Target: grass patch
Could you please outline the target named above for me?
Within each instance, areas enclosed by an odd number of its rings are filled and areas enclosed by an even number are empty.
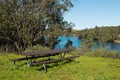
[[[43,72],[42,66],[32,67],[28,68],[27,65],[22,65],[18,67],[13,66],[13,63],[8,60],[19,57],[23,57],[21,56],[20,56],[12,54],[0,54],[0,71],[1,75],[0,76],[0,80],[120,80],[120,61],[118,60],[113,59],[109,58],[96,57],[82,56],[78,58],[74,59],[80,62],[78,63],[74,62],[76,61],[69,62],[65,61],[58,63],[58,65],[52,64],[49,65],[48,72],[46,73]],[[18,65],[25,63],[25,61],[15,63]]]

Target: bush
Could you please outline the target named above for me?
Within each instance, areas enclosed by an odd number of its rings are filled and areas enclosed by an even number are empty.
[[[81,45],[80,50],[79,48],[80,53],[84,54],[85,53],[90,51],[90,50],[87,46],[83,45]]]
[[[43,46],[39,45],[35,45],[35,46],[28,47],[24,52],[31,52],[43,50],[50,50],[50,48]]]
[[[90,56],[101,57],[114,58],[119,58],[120,60],[120,52],[115,51],[113,50],[109,51],[105,48],[98,48],[100,49],[96,49],[89,52],[86,52],[86,55]]]

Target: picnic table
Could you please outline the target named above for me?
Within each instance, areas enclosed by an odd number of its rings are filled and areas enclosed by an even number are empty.
[[[22,58],[18,58],[10,60],[14,62],[14,66],[17,60],[18,61],[27,60],[27,62],[28,68],[30,66],[43,65],[45,71],[47,71],[47,69],[45,65],[48,64],[62,61],[66,60],[70,60],[79,56],[73,56],[65,57],[65,54],[70,52],[72,50],[68,49],[60,49],[56,50],[49,50],[34,52],[23,52],[18,54],[25,56]],[[41,58],[42,57],[48,57],[49,59],[47,60],[34,62],[33,60],[37,58]],[[51,60],[50,61],[50,56],[56,56],[54,55],[58,55],[59,58],[57,59]]]

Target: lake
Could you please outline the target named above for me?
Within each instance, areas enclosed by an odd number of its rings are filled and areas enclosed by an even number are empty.
[[[95,49],[98,48],[103,47],[109,50],[115,50],[120,52],[120,44],[119,43],[107,42],[103,44],[101,44],[97,42],[96,43],[92,48],[94,49],[95,47]]]
[[[58,43],[56,44],[54,49],[61,49],[65,48],[68,43],[71,42],[71,45],[77,49],[80,48],[81,44],[81,40],[77,37],[73,36],[68,37],[64,36],[59,36],[57,39]],[[100,48],[101,46],[107,48],[109,50],[115,50],[120,52],[120,44],[118,43],[106,42],[108,43],[101,44],[97,42],[95,42],[97,43],[92,46],[92,49]]]

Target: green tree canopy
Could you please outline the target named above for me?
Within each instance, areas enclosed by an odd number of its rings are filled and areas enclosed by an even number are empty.
[[[48,40],[52,41],[51,43],[54,43],[54,40],[52,40],[62,33],[59,33],[65,29],[64,20],[63,14],[71,8],[73,7],[71,0],[1,0],[0,3],[0,18],[0,45],[3,49],[4,50],[11,50],[13,49],[18,51],[23,50],[29,46],[30,46],[37,43],[44,45],[44,38],[42,37],[48,37]],[[52,44],[50,44],[51,47]]]

